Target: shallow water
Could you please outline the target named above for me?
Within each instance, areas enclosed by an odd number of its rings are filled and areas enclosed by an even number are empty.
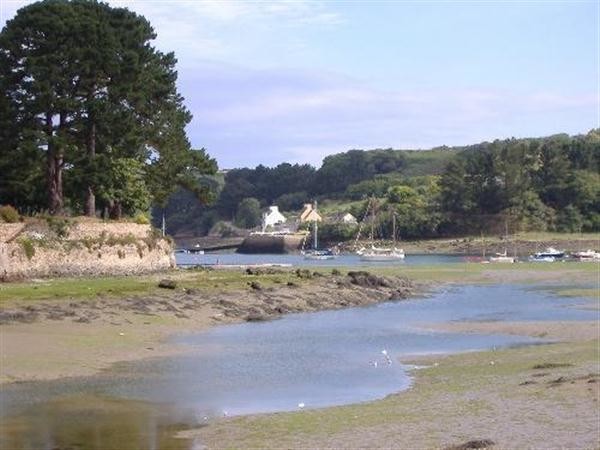
[[[542,290],[511,285],[467,286],[438,291],[429,298],[387,303],[361,308],[291,315],[276,321],[223,326],[205,332],[174,337],[174,341],[191,346],[191,352],[183,356],[120,364],[97,376],[56,381],[5,386],[0,394],[0,444],[18,442],[25,436],[37,442],[51,443],[59,435],[63,446],[82,438],[89,448],[106,448],[89,442],[90,432],[104,434],[114,426],[116,434],[131,434],[142,448],[151,448],[141,442],[158,442],[183,423],[202,423],[205,417],[298,409],[298,403],[304,403],[309,408],[353,403],[380,398],[408,387],[410,382],[406,367],[397,360],[415,354],[457,352],[545,342],[538,339],[517,336],[447,333],[428,330],[424,324],[463,320],[521,321],[526,320],[594,320],[597,312],[568,307],[586,300],[558,297]],[[132,420],[113,420],[114,401],[121,405],[119,411],[132,407]],[[176,420],[157,413],[168,410],[179,412]],[[381,350],[386,350],[391,359],[390,365]]]
[[[361,260],[357,254],[343,254],[332,260],[309,260],[298,254],[254,254],[220,253],[195,254],[191,253],[176,253],[176,264],[183,266],[225,264],[241,265],[264,264],[289,264],[293,266],[312,266],[328,267],[351,266],[370,266],[420,265],[454,263],[466,262],[464,255],[411,254],[407,255],[404,260],[377,262],[366,262]]]

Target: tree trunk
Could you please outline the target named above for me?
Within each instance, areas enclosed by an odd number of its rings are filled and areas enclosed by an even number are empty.
[[[64,204],[63,197],[62,168],[63,160],[60,148],[56,144],[54,137],[54,132],[51,112],[46,114],[46,132],[47,138],[46,173],[48,193],[48,207],[50,214],[55,215],[62,213]]]
[[[96,151],[96,125],[91,118],[91,123],[89,127],[86,145],[87,149],[87,153],[90,164],[95,157]],[[94,187],[91,182],[87,187],[86,197],[85,202],[85,215],[91,217],[95,217],[96,213],[96,207],[95,198]]]
[[[114,200],[110,200],[109,203],[109,215],[110,219],[116,220],[120,220],[122,216],[122,206],[120,202]]]

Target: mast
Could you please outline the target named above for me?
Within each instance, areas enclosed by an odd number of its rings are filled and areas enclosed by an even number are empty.
[[[393,245],[395,248],[396,242],[396,214],[394,211],[392,214],[393,236]]]
[[[315,199],[314,206],[315,215],[314,226],[314,234],[313,247],[316,251],[318,247],[318,222],[316,217],[317,207],[317,202]]]
[[[371,243],[373,246],[374,238],[374,234],[375,216],[375,203],[373,199],[372,215],[371,226]]]

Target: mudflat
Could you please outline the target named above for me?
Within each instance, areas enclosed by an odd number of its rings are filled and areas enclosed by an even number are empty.
[[[181,438],[194,438],[211,448],[355,448],[452,449],[488,448],[519,449],[525,448],[550,449],[560,448],[579,449],[597,448],[600,444],[600,381],[598,324],[592,321],[569,326],[562,322],[515,324],[491,323],[455,324],[447,329],[466,331],[511,332],[558,339],[561,343],[445,356],[430,356],[402,362],[415,364],[423,368],[413,370],[415,384],[408,390],[374,402],[325,409],[250,416],[221,420],[199,429],[180,432]],[[575,332],[567,328],[579,328]]]
[[[299,271],[233,272],[229,271],[179,272],[125,280],[50,280],[0,286],[0,357],[2,382],[56,378],[94,373],[118,361],[170,355],[187,349],[164,342],[166,337],[178,331],[201,330],[215,325],[251,320],[267,320],[288,313],[355,306],[416,295],[442,283],[536,283],[563,294],[598,299],[598,264],[513,265],[509,267],[470,264],[447,267],[408,267],[362,271]],[[413,371],[414,385],[408,390],[374,402],[330,408],[219,419],[196,429],[187,429],[176,433],[183,443],[193,440],[211,448],[316,448],[333,447],[356,448],[598,448],[600,432],[600,345],[598,321],[586,322],[478,322],[437,325],[448,331],[521,334],[552,339],[557,343],[500,350],[418,358],[405,362],[420,366]],[[158,288],[158,284],[166,277],[175,282],[174,288]]]
[[[137,290],[121,295],[119,291],[99,286],[97,280],[70,280],[42,281],[25,286],[13,285],[13,294],[5,290],[0,316],[0,382],[14,382],[52,379],[93,374],[116,362],[170,355],[187,350],[184,346],[167,343],[165,338],[176,332],[203,330],[211,326],[246,321],[271,320],[283,314],[366,305],[386,300],[406,298],[415,294],[418,287],[405,277],[394,275],[379,276],[362,271],[338,272],[316,272],[305,269],[295,271],[270,269],[242,271],[183,271],[141,278],[146,282]],[[48,298],[52,291],[69,292],[87,282],[99,291],[94,296],[94,290]],[[141,280],[137,277],[129,281],[137,283]],[[114,280],[117,287],[124,280]],[[158,288],[159,283],[168,287]]]

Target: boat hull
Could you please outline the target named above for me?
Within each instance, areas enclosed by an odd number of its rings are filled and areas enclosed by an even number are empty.
[[[406,259],[404,254],[389,255],[372,255],[364,254],[359,256],[362,261],[395,261],[402,260]]]

